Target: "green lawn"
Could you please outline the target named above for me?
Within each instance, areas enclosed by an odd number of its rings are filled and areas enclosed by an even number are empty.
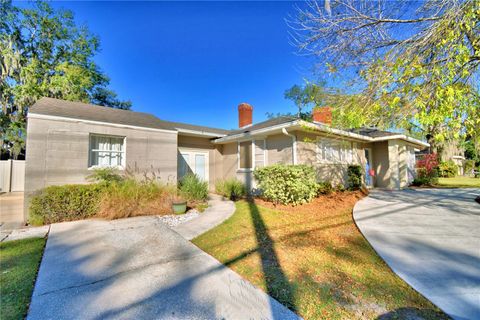
[[[212,230],[193,240],[195,244],[306,319],[374,319],[380,316],[384,319],[416,319],[420,317],[427,319],[443,319],[448,317],[394,274],[377,254],[373,250],[355,226],[352,217],[353,204],[362,196],[358,194],[345,193],[318,198],[313,203],[296,207],[276,207],[260,201],[253,203],[242,201],[236,203],[237,210],[231,218]]]
[[[26,316],[32,293],[34,284],[46,241],[44,238],[34,238],[30,239],[20,240],[0,243],[0,317],[2,320],[11,319],[22,319]]]
[[[440,187],[459,188],[469,188],[473,187],[480,188],[480,178],[467,177],[463,177],[459,176],[460,177],[448,178],[439,178],[439,182],[438,186]]]

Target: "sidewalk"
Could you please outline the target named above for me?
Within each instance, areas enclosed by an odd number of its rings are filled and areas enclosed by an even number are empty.
[[[221,196],[215,195],[209,195],[210,200],[208,201],[209,207],[198,217],[181,224],[173,228],[172,229],[188,240],[190,240],[202,234],[218,225],[230,217],[235,211],[235,204],[231,201],[227,200],[223,200]]]

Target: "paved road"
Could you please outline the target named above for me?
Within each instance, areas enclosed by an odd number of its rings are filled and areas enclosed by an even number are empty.
[[[391,191],[375,191],[368,197],[358,202],[354,209],[354,218],[359,228],[374,248],[394,271],[404,280],[455,319],[480,319],[480,205],[474,201],[475,196],[480,195],[480,189],[419,189],[415,190]]]
[[[36,283],[27,319],[235,319],[297,319],[296,315],[229,269],[165,226],[154,217],[140,217],[113,221],[89,220],[51,225],[48,240]]]

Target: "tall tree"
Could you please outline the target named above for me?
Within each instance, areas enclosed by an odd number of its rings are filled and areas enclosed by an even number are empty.
[[[322,84],[315,84],[307,81],[303,86],[298,85],[294,85],[289,89],[285,90],[284,97],[287,99],[292,101],[295,105],[297,109],[297,117],[299,118],[306,119],[311,118],[311,108],[318,106],[320,106],[324,103],[325,93]]]
[[[12,4],[9,0],[0,0],[0,88],[2,153],[8,153],[15,158],[25,146],[25,117],[29,106],[43,96],[75,101],[91,102],[110,107],[129,109],[132,103],[119,100],[114,92],[108,89],[109,79],[92,59],[99,50],[99,39],[84,26],[77,26],[72,12],[65,10],[55,10],[49,3],[42,1],[33,2],[31,6],[21,8]]]
[[[429,0],[421,2],[402,0],[395,1],[375,0],[328,0],[324,2],[312,1],[299,8],[297,19],[291,23],[296,32],[294,38],[300,52],[315,56],[322,60],[321,68],[325,71],[342,73],[351,77],[354,82],[349,86],[351,95],[329,103],[334,104],[345,125],[374,125],[387,128],[396,127],[422,131],[429,136],[435,150],[446,137],[470,134],[478,139],[480,132],[479,68],[480,62],[480,0]]]

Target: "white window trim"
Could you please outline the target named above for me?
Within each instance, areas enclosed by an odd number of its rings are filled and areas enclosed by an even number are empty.
[[[265,167],[267,164],[267,157],[266,142],[266,138],[259,138],[257,139],[253,139],[238,141],[237,144],[237,172],[250,172],[254,171],[256,166],[255,163],[255,141],[263,141],[263,162]],[[240,165],[240,144],[248,141],[252,142],[251,143],[251,159],[252,167],[250,168],[241,168]]]
[[[267,162],[266,161],[266,154],[267,156],[266,149],[266,139],[256,139],[252,140],[252,164],[253,168],[251,169],[255,170],[256,166],[255,149],[255,141],[263,141],[263,167],[265,167]]]
[[[317,137],[316,142],[316,159],[317,163],[326,164],[354,164],[355,162],[354,155],[355,157],[355,152],[354,147],[350,141],[346,141],[330,139],[326,139],[323,137]],[[323,156],[324,152],[327,158],[327,145],[332,145],[337,146],[337,150],[339,158],[339,160],[326,160]],[[345,142],[349,143],[349,148],[342,145]],[[330,157],[334,158],[332,154]]]
[[[201,154],[205,155],[206,166],[205,167],[205,181],[209,183],[210,182],[209,175],[210,160],[209,157],[209,151],[203,149],[191,148],[183,147],[179,147],[178,150],[180,154],[183,153],[187,153],[194,156],[197,154]]]
[[[88,165],[87,169],[90,170],[98,169],[103,168],[111,168],[121,170],[125,170],[126,166],[126,158],[127,140],[125,136],[120,136],[104,134],[90,133],[89,136],[88,160]],[[92,153],[94,152],[100,152],[119,153],[123,154],[122,161],[122,165],[120,166],[107,166],[95,165],[91,165],[92,161]],[[98,136],[114,138],[119,138],[123,139],[123,151],[117,151],[97,149],[93,149],[92,146],[92,136]]]

